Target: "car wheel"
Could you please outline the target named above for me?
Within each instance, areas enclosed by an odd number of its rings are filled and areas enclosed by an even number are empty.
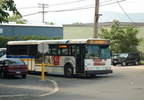
[[[22,78],[26,78],[28,76],[26,75],[22,75]]]
[[[114,66],[116,66],[115,62],[113,65]]]
[[[5,77],[4,72],[1,72],[1,78],[4,79]]]
[[[140,63],[136,60],[134,64],[137,65]]]
[[[65,69],[64,73],[65,71],[65,76],[70,78],[73,77],[73,69],[71,65],[66,65]]]
[[[126,66],[127,65],[126,61],[122,61],[121,66]]]
[[[97,74],[90,74],[90,77],[94,78],[96,75]]]

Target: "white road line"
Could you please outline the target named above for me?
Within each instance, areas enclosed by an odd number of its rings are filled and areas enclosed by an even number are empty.
[[[28,97],[32,96],[37,97],[41,97],[50,95],[55,93],[59,91],[59,87],[57,83],[58,82],[56,82],[53,80],[47,79],[47,78],[44,80],[49,81],[52,83],[53,83],[54,87],[53,91],[51,91],[51,92],[39,95],[32,95],[26,94],[12,95],[0,95],[0,97],[17,97],[21,96],[26,97],[27,96]],[[30,75],[28,76],[39,78],[39,76]],[[10,87],[9,85],[8,87]],[[7,86],[7,85],[6,84],[6,86]],[[15,88],[16,88],[16,87],[15,86]],[[19,88],[19,87],[18,86],[18,88]]]
[[[51,81],[54,85],[54,90],[48,93],[37,96],[40,97],[50,95],[55,93],[59,91],[59,87],[57,83],[55,81],[48,79],[45,80]]]

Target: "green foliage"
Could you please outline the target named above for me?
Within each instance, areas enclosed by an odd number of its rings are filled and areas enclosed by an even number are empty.
[[[56,36],[52,38],[52,40],[56,40],[61,39],[60,37]]]
[[[47,25],[55,25],[55,23],[51,22],[43,22]]]
[[[26,24],[27,22],[27,20],[23,19],[22,18],[20,15],[13,14],[12,16],[8,18],[8,21],[11,22],[16,22],[18,24]]]
[[[6,48],[7,42],[9,41],[13,41],[17,40],[18,36],[17,35],[13,37],[10,37],[0,36],[0,48]]]
[[[75,22],[72,24],[77,24],[78,25],[83,23],[80,22]]]
[[[13,14],[20,15],[21,17],[21,15],[17,9],[16,10],[16,5],[14,4],[14,0],[0,0],[0,23],[4,22],[8,22],[8,19],[7,18],[11,15],[8,13],[12,12]]]
[[[127,52],[131,52],[136,51],[135,45],[136,47],[139,43],[140,39],[139,40],[136,36],[138,33],[138,29],[133,27],[129,25],[127,25],[123,27],[121,27],[119,21],[114,20],[115,24],[113,25],[112,26],[110,30],[103,28],[101,28],[101,33],[99,33],[100,38],[110,39],[111,41],[111,51],[114,53]]]
[[[41,35],[37,36],[33,35],[30,35],[26,36],[21,36],[20,40],[50,40],[50,38],[49,37],[45,37]],[[60,37],[56,36],[52,38],[52,40],[56,40],[61,39]]]
[[[21,36],[20,40],[50,40],[50,38],[49,37],[45,37],[41,35],[37,36],[33,35],[30,35],[26,36]]]
[[[8,40],[9,41],[17,41],[19,36],[17,35],[13,36],[15,37],[10,37],[0,36],[0,48],[6,48]],[[20,40],[50,40],[50,38],[49,37],[45,37],[41,35],[37,36],[33,35],[29,35],[27,36],[22,36],[21,35]],[[52,38],[52,40],[61,39],[60,37],[56,36]]]

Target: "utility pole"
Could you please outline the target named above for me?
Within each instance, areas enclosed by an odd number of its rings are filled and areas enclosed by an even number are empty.
[[[99,0],[95,0],[95,6],[94,19],[94,29],[93,38],[97,38],[98,36],[98,26],[99,12]]]
[[[48,4],[40,4],[39,2],[38,7],[43,9],[41,10],[43,11],[39,11],[39,13],[42,13],[42,21],[44,24],[45,20],[44,22],[45,18],[45,15],[44,14],[48,12],[44,10],[46,9],[44,8],[48,8]]]

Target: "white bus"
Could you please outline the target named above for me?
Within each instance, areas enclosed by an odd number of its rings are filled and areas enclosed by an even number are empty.
[[[54,73],[66,75],[64,76],[68,77],[72,77],[77,74],[94,76],[98,74],[106,74],[114,72],[111,69],[111,57],[109,48],[110,42],[109,40],[103,39],[68,39],[66,40],[38,40],[18,41],[9,41],[7,44],[7,57],[10,58],[19,58],[23,60],[28,65],[29,71],[40,72],[41,72],[42,68],[41,69],[42,59],[42,53],[41,55],[38,51],[38,45],[41,43],[47,43],[49,47],[49,49],[44,55],[44,60],[45,72],[54,74]]]

